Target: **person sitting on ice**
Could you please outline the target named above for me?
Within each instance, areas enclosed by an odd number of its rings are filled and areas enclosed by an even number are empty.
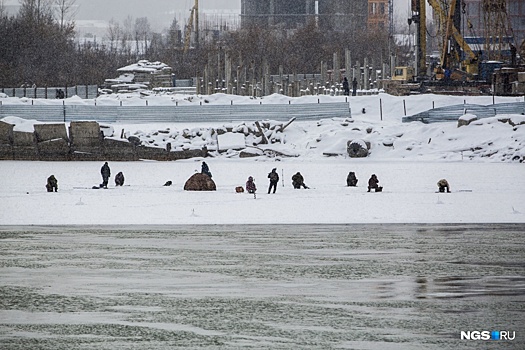
[[[204,161],[202,162],[201,173],[208,175],[211,179],[212,177],[212,175],[207,164]]]
[[[306,189],[310,188],[309,187],[305,185],[303,176],[299,173],[301,172],[297,172],[296,174],[292,176],[292,184],[294,188],[295,189],[299,189],[302,187],[304,187]]]
[[[256,184],[255,186],[254,180],[252,176],[249,176],[248,181],[246,183],[246,189],[248,193],[253,194],[255,193],[257,189],[256,188]]]
[[[58,190],[58,182],[54,175],[50,175],[52,176],[48,177],[46,186],[47,192],[57,192]]]
[[[349,173],[346,180],[347,182],[347,186],[350,186],[355,187],[357,185],[358,179],[356,177],[355,172],[349,172]]]
[[[122,172],[119,172],[115,177],[115,185],[118,186],[123,186],[124,184],[124,176]]]
[[[366,192],[371,192],[371,189],[374,189],[375,192],[381,192],[383,188],[384,187],[379,186],[379,181],[376,175],[374,174],[373,173],[368,181],[368,191]]]
[[[446,179],[442,179],[437,182],[439,192],[443,192],[442,193],[446,191],[448,193],[450,193],[450,187],[448,182]]]

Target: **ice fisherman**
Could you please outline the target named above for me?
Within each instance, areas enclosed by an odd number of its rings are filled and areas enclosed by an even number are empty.
[[[357,184],[358,180],[355,174],[355,172],[349,172],[349,173],[346,180],[347,184],[347,186],[350,186],[355,187]]]
[[[269,195],[273,187],[273,193],[277,192],[276,191],[277,185],[279,180],[279,176],[276,168],[273,168],[271,172],[268,175],[269,180],[270,178],[270,182],[268,190],[268,193]]]
[[[211,179],[212,177],[212,175],[207,164],[204,161],[202,162],[201,173],[208,175]]]
[[[124,184],[125,179],[123,174],[124,173],[120,172],[115,176],[115,185],[118,186],[123,186]]]
[[[58,182],[54,175],[52,175],[48,177],[46,186],[47,192],[57,192],[58,190]]]
[[[450,193],[450,187],[448,181],[445,179],[440,179],[437,183],[439,192],[445,192]]]
[[[292,184],[294,188],[295,189],[299,189],[302,187],[306,189],[310,189],[309,188],[304,182],[304,178],[300,172],[298,172],[292,176]]]
[[[246,183],[246,188],[247,192],[251,194],[255,194],[255,193],[257,189],[252,176],[249,176],[249,177]]]
[[[371,189],[374,189],[375,192],[381,192],[383,188],[384,187],[379,186],[379,181],[376,175],[374,174],[373,173],[368,181],[368,191],[366,192],[371,192]]]
[[[103,180],[102,184],[100,184],[100,187],[107,188],[108,183],[111,173],[110,168],[108,164],[108,162],[105,162],[101,169],[101,173]]]

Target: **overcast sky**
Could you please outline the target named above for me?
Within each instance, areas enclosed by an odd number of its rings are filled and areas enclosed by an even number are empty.
[[[79,6],[79,10],[77,15],[77,19],[104,19],[125,17],[128,15],[135,17],[151,17],[168,12],[177,13],[184,13],[189,11],[194,4],[194,0],[150,0],[146,1],[142,0],[75,0]],[[217,12],[215,11],[240,13],[241,0],[199,0],[199,7],[202,12]],[[407,16],[409,0],[394,0],[395,11],[400,15]]]
[[[114,19],[120,22],[130,15],[132,18],[147,17],[152,25],[156,29],[169,26],[174,17],[183,22],[189,17],[189,12],[194,4],[194,0],[75,0],[78,7],[75,18],[76,21],[89,20],[100,20],[107,21]],[[199,0],[199,6],[201,13],[240,14],[241,0]],[[395,11],[394,15],[398,23],[406,23],[410,0],[394,0]],[[20,0],[3,0],[4,4],[9,5],[18,5]]]

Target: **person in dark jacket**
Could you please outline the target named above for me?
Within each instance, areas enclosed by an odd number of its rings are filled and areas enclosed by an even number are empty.
[[[296,174],[292,176],[292,184],[294,188],[295,189],[299,189],[302,187],[304,187],[306,189],[310,188],[304,184],[304,177],[299,173],[301,172],[297,172]]]
[[[125,181],[124,176],[122,172],[119,172],[115,177],[115,185],[118,186],[123,186]]]
[[[350,186],[355,187],[357,185],[358,179],[356,177],[355,172],[349,172],[349,173],[346,180],[347,182],[347,186]]]
[[[356,78],[354,77],[353,81],[352,82],[352,96],[356,96],[357,87],[358,83]]]
[[[379,181],[376,175],[372,173],[371,177],[368,182],[368,191],[366,192],[370,192],[372,188],[376,192],[381,192],[383,188],[384,187],[379,186]]]
[[[344,77],[342,86],[344,91],[344,95],[349,96],[349,91],[350,91],[348,79],[345,77]]]
[[[277,192],[276,191],[277,185],[279,180],[279,176],[275,167],[268,175],[268,177],[270,180],[270,184],[268,189],[268,193],[269,195],[273,187],[273,193]]]
[[[58,190],[58,182],[54,175],[50,175],[52,176],[48,177],[46,186],[47,192],[57,192]]]
[[[100,184],[100,187],[107,188],[108,183],[111,173],[110,168],[108,164],[108,162],[105,162],[101,169],[101,173],[103,180],[102,184]]]
[[[248,181],[246,183],[246,189],[248,193],[255,194],[256,190],[256,186],[254,182],[254,180],[252,176],[249,176]]]
[[[442,179],[437,182],[439,192],[445,192],[450,193],[450,187],[448,182],[446,179]]]
[[[212,177],[212,175],[207,164],[204,161],[202,162],[201,173],[208,175],[211,179]]]

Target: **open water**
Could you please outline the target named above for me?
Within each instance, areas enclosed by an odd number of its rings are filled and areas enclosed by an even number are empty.
[[[312,349],[525,349],[525,225],[386,225],[308,225],[115,227],[111,226],[33,227],[0,227],[0,349],[64,350],[87,349]],[[509,331],[514,340],[461,340],[460,331]]]

